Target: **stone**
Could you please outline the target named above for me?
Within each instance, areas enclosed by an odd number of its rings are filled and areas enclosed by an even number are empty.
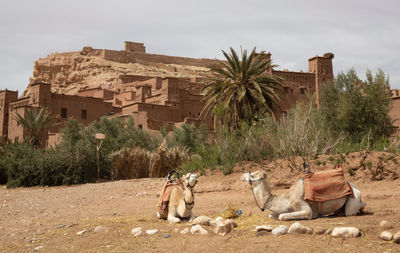
[[[135,237],[138,237],[142,235],[142,227],[136,227],[138,228],[134,228],[131,230],[131,234]]]
[[[270,234],[271,233],[265,230],[259,230],[261,231],[257,231],[256,234],[257,238],[259,236],[266,236]]]
[[[193,234],[197,234],[204,235],[208,234],[208,231],[201,227],[201,225],[195,225],[190,229],[190,233]]]
[[[326,233],[324,234],[331,235],[332,231],[332,229],[328,229],[324,232]]]
[[[34,251],[38,251],[44,248],[44,246],[38,246],[34,248]]]
[[[201,225],[208,226],[210,225],[210,221],[211,221],[213,220],[209,217],[205,216],[199,216],[197,217],[191,222],[196,225]]]
[[[314,228],[314,233],[318,235],[324,234],[327,230],[324,228],[318,226]]]
[[[189,228],[186,228],[180,231],[181,234],[185,234],[189,233]]]
[[[156,233],[160,230],[156,229],[151,229],[153,230],[146,230],[146,234],[151,235],[157,234]]]
[[[271,231],[273,235],[277,236],[278,235],[283,235],[287,233],[288,229],[289,228],[285,225],[279,225],[279,226],[275,228]]]
[[[134,196],[139,197],[143,197],[149,195],[149,193],[145,192],[140,192],[142,193],[138,193]]]
[[[221,217],[216,217],[218,218],[214,221],[210,221],[210,226],[212,229],[214,233],[224,236],[232,231],[233,227],[232,223],[226,221]]]
[[[85,233],[86,231],[87,230],[82,230],[76,233],[77,235],[81,235]]]
[[[358,228],[354,227],[335,227],[332,232],[332,236],[334,237],[349,238],[358,237],[360,234],[360,232]]]
[[[380,222],[380,227],[387,230],[388,229],[392,229],[393,227],[391,223],[385,220],[384,220]]]
[[[162,237],[166,239],[171,237],[171,234],[167,234],[169,233],[166,234],[165,233]]]
[[[313,230],[311,228],[304,226],[300,223],[299,222],[295,222],[289,227],[288,232],[288,233],[293,234],[312,234],[313,232]]]
[[[96,226],[94,229],[94,233],[104,233],[108,232],[108,228],[104,226]]]
[[[396,233],[393,238],[393,242],[396,243],[400,244],[400,231]]]
[[[255,230],[253,230],[257,232],[260,231],[266,231],[270,232],[274,229],[270,226],[266,225],[262,225],[260,226],[256,226]]]
[[[392,233],[391,233],[388,231],[384,231],[380,234],[380,238],[387,241],[391,241],[393,237]]]

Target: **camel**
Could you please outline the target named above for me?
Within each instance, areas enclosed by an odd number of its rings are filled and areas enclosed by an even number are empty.
[[[258,171],[251,173],[244,173],[239,180],[248,182],[251,185],[255,200],[257,203],[263,203],[260,208],[263,212],[265,208],[273,212],[268,216],[273,219],[285,220],[310,219],[314,219],[318,217],[331,214],[336,213],[344,206],[344,211],[346,216],[351,216],[355,215],[365,207],[366,203],[361,200],[361,193],[359,189],[349,182],[348,182],[353,191],[353,196],[347,196],[336,199],[318,202],[316,201],[304,200],[304,181],[301,179],[291,186],[287,192],[279,196],[272,194],[266,172],[262,171]]]
[[[169,197],[167,218],[170,223],[179,223],[183,219],[189,219],[191,222],[195,217],[191,209],[194,207],[194,198],[193,189],[197,183],[197,175],[193,173],[188,173],[181,178],[182,185],[173,186]],[[162,214],[157,210],[157,216],[159,219],[166,218],[164,214]]]

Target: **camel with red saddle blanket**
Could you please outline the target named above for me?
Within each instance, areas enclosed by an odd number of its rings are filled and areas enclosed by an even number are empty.
[[[363,209],[367,204],[361,200],[361,192],[352,184],[344,179],[343,169],[338,169],[316,173],[308,173],[293,185],[289,189],[285,194],[278,196],[272,194],[266,172],[262,171],[258,171],[251,173],[246,173],[241,176],[240,180],[248,182],[252,187],[252,191],[257,205],[263,212],[266,208],[272,212],[269,217],[275,219],[284,220],[313,219],[322,216],[336,213],[344,207],[344,212],[346,216],[350,216],[355,215]],[[260,207],[258,203],[263,203]]]
[[[182,219],[186,219],[193,220],[195,217],[191,209],[194,207],[194,198],[193,189],[197,183],[197,175],[193,173],[189,173],[185,175],[180,178],[179,174],[175,171],[171,171],[168,175],[168,182],[164,186],[160,194],[160,198],[158,204],[157,217],[160,219],[167,219],[171,223],[179,223]],[[171,172],[176,173],[178,178],[174,180],[171,179],[172,174]]]

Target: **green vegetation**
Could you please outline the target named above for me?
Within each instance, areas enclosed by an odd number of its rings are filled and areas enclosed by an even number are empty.
[[[328,128],[338,134],[342,132],[347,134],[352,144],[362,143],[367,141],[373,143],[380,142],[390,136],[393,130],[392,122],[388,115],[390,108],[390,90],[389,81],[382,70],[378,71],[375,76],[368,70],[366,74],[367,79],[363,81],[358,77],[354,69],[350,69],[346,74],[339,73],[333,84],[328,84],[323,86],[321,97],[322,101],[321,106],[321,113]],[[368,140],[364,140],[367,136]]]
[[[26,141],[32,145],[37,148],[43,144],[40,141],[40,137],[42,130],[48,127],[51,127],[51,122],[53,119],[47,109],[44,107],[39,110],[36,108],[29,108],[25,109],[23,115],[17,114],[15,118],[16,122],[24,128],[27,133],[27,137]]]
[[[281,88],[280,79],[276,76],[264,74],[273,67],[270,60],[265,60],[265,55],[263,51],[257,55],[255,47],[248,56],[247,50],[241,50],[241,60],[234,49],[230,48],[230,55],[222,50],[227,62],[219,61],[222,67],[214,67],[210,70],[216,75],[208,80],[204,89],[205,95],[204,99],[205,105],[202,113],[208,115],[210,112],[221,121],[224,126],[229,126],[234,129],[238,128],[243,120],[249,124],[258,116],[267,113],[273,113],[273,109],[277,106],[278,97],[276,91]]]

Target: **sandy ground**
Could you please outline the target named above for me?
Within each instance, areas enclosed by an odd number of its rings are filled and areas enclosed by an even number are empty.
[[[36,247],[43,246],[39,251],[44,252],[222,252],[348,252],[400,252],[400,245],[384,241],[379,238],[381,231],[379,224],[383,219],[391,222],[395,227],[389,231],[393,233],[400,231],[400,180],[364,181],[359,180],[355,183],[360,188],[367,203],[366,213],[355,217],[334,217],[303,221],[301,223],[310,227],[320,226],[326,228],[332,228],[336,226],[355,226],[361,229],[362,237],[342,240],[325,235],[287,235],[276,237],[272,235],[257,237],[253,231],[256,225],[275,225],[284,224],[290,226],[293,222],[276,221],[268,218],[269,211],[262,212],[256,208],[249,186],[239,180],[241,173],[236,173],[226,176],[215,172],[213,175],[201,176],[195,190],[195,215],[205,215],[215,218],[220,210],[232,205],[242,208],[244,216],[236,219],[238,226],[232,233],[222,236],[211,233],[207,235],[183,235],[178,232],[186,227],[190,227],[189,223],[173,225],[163,220],[158,220],[155,214],[159,191],[165,179],[139,179],[72,186],[6,189],[3,185],[0,190],[0,252],[33,252]],[[129,231],[136,227],[161,230],[153,236],[146,235],[135,239]],[[106,227],[108,232],[94,233],[94,228],[100,225]],[[286,185],[272,188],[277,193],[283,193],[286,189]],[[165,233],[171,234],[171,238],[162,238]],[[87,230],[81,235],[76,234],[81,230]]]

